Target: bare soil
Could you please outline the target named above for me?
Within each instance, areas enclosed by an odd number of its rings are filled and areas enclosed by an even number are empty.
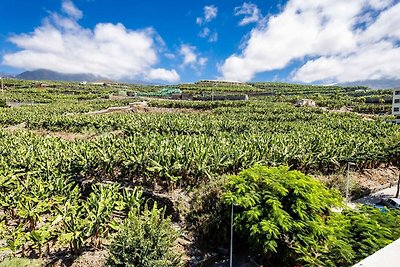
[[[148,106],[142,107],[138,107],[122,106],[120,107],[114,107],[102,110],[89,112],[82,114],[91,115],[97,115],[115,113],[127,113],[131,112],[140,113],[203,113],[207,111],[202,111],[194,109],[184,108],[168,108],[152,107]]]
[[[57,260],[50,263],[49,262],[45,263],[45,267],[97,267],[104,266],[107,260],[107,251],[105,250],[99,250],[95,251],[86,251],[76,259],[73,259],[69,257],[61,258]]]
[[[326,107],[320,107],[320,109],[324,110],[324,111],[340,113],[353,113],[359,115],[362,119],[370,121],[373,121],[376,115],[372,114],[360,113],[354,112],[352,108],[343,106],[339,109],[330,109]]]
[[[61,131],[51,131],[43,129],[39,129],[33,130],[26,129],[26,125],[25,123],[21,123],[21,124],[9,126],[3,129],[13,132],[20,131],[28,131],[36,134],[42,136],[58,137],[65,140],[69,141],[82,140],[89,140],[94,139],[100,136],[105,135],[113,134],[114,135],[121,135],[124,133],[123,132],[119,130],[106,133],[98,134],[100,133],[77,133]]]
[[[393,185],[397,183],[399,176],[400,170],[393,166],[380,166],[382,167],[371,169],[367,169],[359,170],[355,172],[350,172],[349,176],[351,183],[351,188],[368,189],[373,189],[380,186],[392,184]],[[321,181],[329,187],[338,188],[344,188],[345,176],[344,174],[335,174],[326,176],[318,175],[314,177]]]

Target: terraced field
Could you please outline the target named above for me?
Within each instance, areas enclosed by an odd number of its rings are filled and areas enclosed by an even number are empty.
[[[254,166],[284,166],[310,175],[326,177],[341,176],[348,162],[356,163],[358,172],[368,169],[373,169],[398,166],[400,157],[400,127],[392,123],[386,103],[370,104],[362,101],[366,95],[380,99],[391,95],[389,91],[371,91],[364,88],[362,96],[354,94],[356,88],[326,87],[309,87],[297,85],[264,83],[250,84],[245,87],[205,87],[201,85],[179,85],[182,89],[195,94],[211,92],[228,93],[274,92],[271,96],[253,96],[247,101],[190,101],[147,99],[148,108],[144,111],[121,109],[117,112],[95,112],[112,107],[121,107],[143,100],[126,97],[120,91],[159,90],[156,86],[143,88],[134,86],[125,89],[110,87],[82,88],[72,83],[56,83],[52,88],[38,88],[28,82],[8,80],[6,93],[0,97],[10,103],[22,102],[31,104],[0,108],[0,236],[9,252],[18,256],[41,258],[47,263],[59,255],[80,255],[92,249],[104,251],[119,231],[126,218],[140,218],[153,208],[149,203],[158,202],[158,209],[153,207],[159,214],[173,215],[173,222],[187,240],[179,245],[189,261],[192,256],[191,248],[198,246],[205,229],[194,229],[193,214],[197,201],[207,194],[200,194],[208,185]],[[294,107],[294,100],[308,97],[316,101],[318,107]],[[324,182],[332,188],[342,188],[340,181],[334,182],[329,180]],[[357,112],[333,112],[329,109],[344,107]],[[123,95],[117,100],[110,100],[110,94]],[[208,250],[216,245],[210,244]],[[359,186],[355,183],[355,192]]]

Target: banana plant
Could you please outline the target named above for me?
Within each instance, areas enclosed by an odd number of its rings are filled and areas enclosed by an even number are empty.
[[[39,258],[43,258],[43,252],[42,248],[47,244],[52,237],[52,233],[49,224],[47,224],[36,230],[31,231],[27,236],[27,239],[32,242],[35,248],[37,248],[38,252]],[[49,253],[49,245],[47,248],[47,253]]]
[[[21,224],[18,225],[14,228],[10,228],[6,226],[8,225],[4,224],[0,225],[0,239],[6,240],[5,241],[7,246],[0,248],[0,250],[6,250],[8,249],[12,251],[13,255],[14,257],[20,249],[22,249],[21,253],[23,257],[25,253],[25,248],[24,246],[26,242],[27,238],[27,235],[25,231],[25,227]]]
[[[79,254],[84,246],[87,240],[90,235],[89,228],[90,222],[86,217],[85,211],[83,207],[79,203],[68,200],[63,206],[57,207],[58,212],[60,216],[60,222],[61,226],[60,229],[60,233],[58,239],[61,243],[65,244],[69,244],[71,253],[74,254]]]
[[[88,230],[90,235],[93,236],[93,241],[95,248],[101,248],[101,237],[108,234],[107,233],[109,229],[109,224],[112,219],[112,215],[118,205],[122,203],[118,202],[121,197],[119,191],[119,184],[114,184],[106,185],[100,184],[92,187],[92,192],[87,199],[84,204],[85,213],[87,214],[87,220],[89,224],[89,228]]]

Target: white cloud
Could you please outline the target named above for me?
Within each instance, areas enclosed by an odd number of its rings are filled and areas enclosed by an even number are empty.
[[[365,31],[360,34],[360,40],[364,42],[369,42],[378,41],[384,38],[391,38],[395,39],[400,40],[400,4],[398,4],[387,10],[382,12],[375,22],[368,27]]]
[[[189,66],[196,70],[206,65],[207,59],[208,58],[202,57],[196,52],[196,47],[186,44],[182,44],[180,48],[179,53],[183,57],[183,61],[180,67],[184,67]]]
[[[64,0],[62,3],[62,11],[64,12],[71,17],[76,18],[74,19],[79,19],[83,17],[83,15],[82,11],[77,8],[72,1],[68,0]]]
[[[255,23],[260,21],[262,16],[259,9],[256,5],[249,2],[244,2],[242,6],[236,7],[235,6],[234,12],[235,16],[245,15],[244,16],[244,17],[239,23],[240,27],[251,23]]]
[[[203,29],[199,34],[199,37],[204,38],[208,36],[209,36],[210,32],[210,29],[206,27],[204,28]]]
[[[161,80],[169,82],[175,82],[179,81],[180,78],[178,74],[175,70],[168,70],[161,68],[157,68],[159,69],[151,69],[147,76],[146,75],[146,80]]]
[[[204,16],[205,22],[209,22],[217,17],[218,9],[218,8],[213,5],[209,5],[211,6],[205,6],[204,9]]]
[[[208,5],[210,6],[204,6],[203,11],[204,13],[202,17],[197,17],[196,19],[196,23],[199,25],[201,25],[209,22],[216,18],[218,13],[218,9],[217,7],[213,5]]]
[[[169,59],[175,59],[175,54],[171,53],[165,53],[164,56]]]
[[[196,20],[196,24],[201,25],[203,22],[203,18],[201,17],[197,17]]]
[[[400,68],[400,64],[395,64],[392,62],[400,62],[400,47],[395,47],[389,42],[382,42],[362,47],[362,50],[347,56],[341,56],[321,57],[317,59],[309,61],[296,72],[293,79],[305,82],[322,81],[330,81],[334,82],[339,81],[347,81],[349,82],[363,80],[388,78],[393,79],[399,78]]]
[[[206,24],[216,18],[218,13],[218,9],[217,7],[213,5],[208,5],[210,6],[203,6],[205,7],[203,9],[204,13],[203,17],[197,17],[196,19],[196,23],[201,26],[201,25]],[[204,27],[199,33],[198,36],[202,38],[207,38],[208,36],[208,42],[217,42],[218,40],[218,34],[216,31],[212,32],[211,31],[208,27]]]
[[[218,33],[216,31],[212,32],[211,31],[208,27],[204,27],[199,33],[198,36],[202,38],[207,38],[208,36],[208,42],[212,43],[213,42],[217,42],[218,40]]]
[[[151,28],[140,30],[127,29],[123,24],[99,23],[92,29],[84,28],[76,22],[83,14],[69,1],[63,1],[62,10],[68,15],[64,16],[54,13],[44,20],[43,24],[30,33],[13,36],[9,40],[20,48],[18,52],[6,54],[3,58],[3,64],[17,68],[30,70],[43,68],[65,73],[90,73],[112,79],[138,79],[147,78],[170,81],[180,77],[175,70],[165,70],[153,67],[158,63],[158,52],[163,45],[161,37]]]
[[[400,55],[399,45],[400,37],[399,27],[400,23],[400,3],[394,6],[391,1],[379,0],[368,1],[364,0],[327,0],[323,1],[305,0],[290,0],[281,13],[264,19],[265,22],[251,30],[249,37],[243,46],[241,53],[232,55],[219,67],[224,79],[235,80],[250,80],[258,73],[285,68],[294,61],[305,60],[305,64],[293,73],[293,79],[308,82],[329,80],[335,82],[360,80],[366,78],[400,77],[397,59]],[[358,26],[363,22],[367,22],[362,27]],[[373,14],[379,14],[378,18]],[[365,16],[369,16],[366,20]]]

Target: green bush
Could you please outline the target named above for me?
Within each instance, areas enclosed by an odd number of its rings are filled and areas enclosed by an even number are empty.
[[[350,266],[400,237],[400,232],[398,228],[400,217],[396,211],[380,212],[376,209],[364,207],[354,210],[349,209],[343,205],[343,200],[336,191],[329,190],[312,177],[297,171],[291,171],[286,167],[277,167],[269,168],[261,166],[256,166],[241,172],[238,176],[231,176],[228,186],[228,192],[223,195],[227,204],[235,203],[235,228],[248,242],[266,265],[293,266],[297,264],[304,266]],[[333,210],[343,210],[340,212],[333,212]]]
[[[356,210],[346,210],[341,213],[335,213],[328,223],[328,225],[334,224],[341,227],[342,231],[334,236],[337,238],[341,237],[342,242],[346,242],[350,245],[354,255],[352,263],[360,261],[384,247],[400,237],[400,231],[399,227],[400,223],[400,218],[399,213],[395,210],[388,210],[384,213],[375,208],[367,206],[361,206]],[[343,262],[342,266],[352,266],[351,262]],[[338,259],[334,262],[339,263],[341,259]],[[331,257],[335,255],[330,255]]]
[[[2,99],[0,99],[0,107],[7,107],[6,100]]]
[[[196,245],[205,249],[215,249],[221,246],[227,247],[229,243],[229,229],[230,224],[229,217],[229,213],[222,200],[222,196],[224,192],[224,188],[227,180],[227,176],[221,176],[212,179],[207,183],[194,190],[190,203],[190,210],[186,216],[187,225],[189,230],[195,233],[196,241]]]
[[[177,231],[173,229],[171,222],[169,218],[165,219],[163,210],[159,210],[155,204],[151,210],[146,209],[141,215],[134,213],[130,213],[124,224],[116,235],[112,243],[109,247],[109,257],[107,262],[107,266],[151,267],[155,266],[162,267],[166,267],[181,266],[181,255],[174,250],[174,244],[178,236]]]
[[[0,267],[38,267],[42,266],[42,263],[38,260],[33,260],[21,258],[6,258],[4,261],[0,262]]]

